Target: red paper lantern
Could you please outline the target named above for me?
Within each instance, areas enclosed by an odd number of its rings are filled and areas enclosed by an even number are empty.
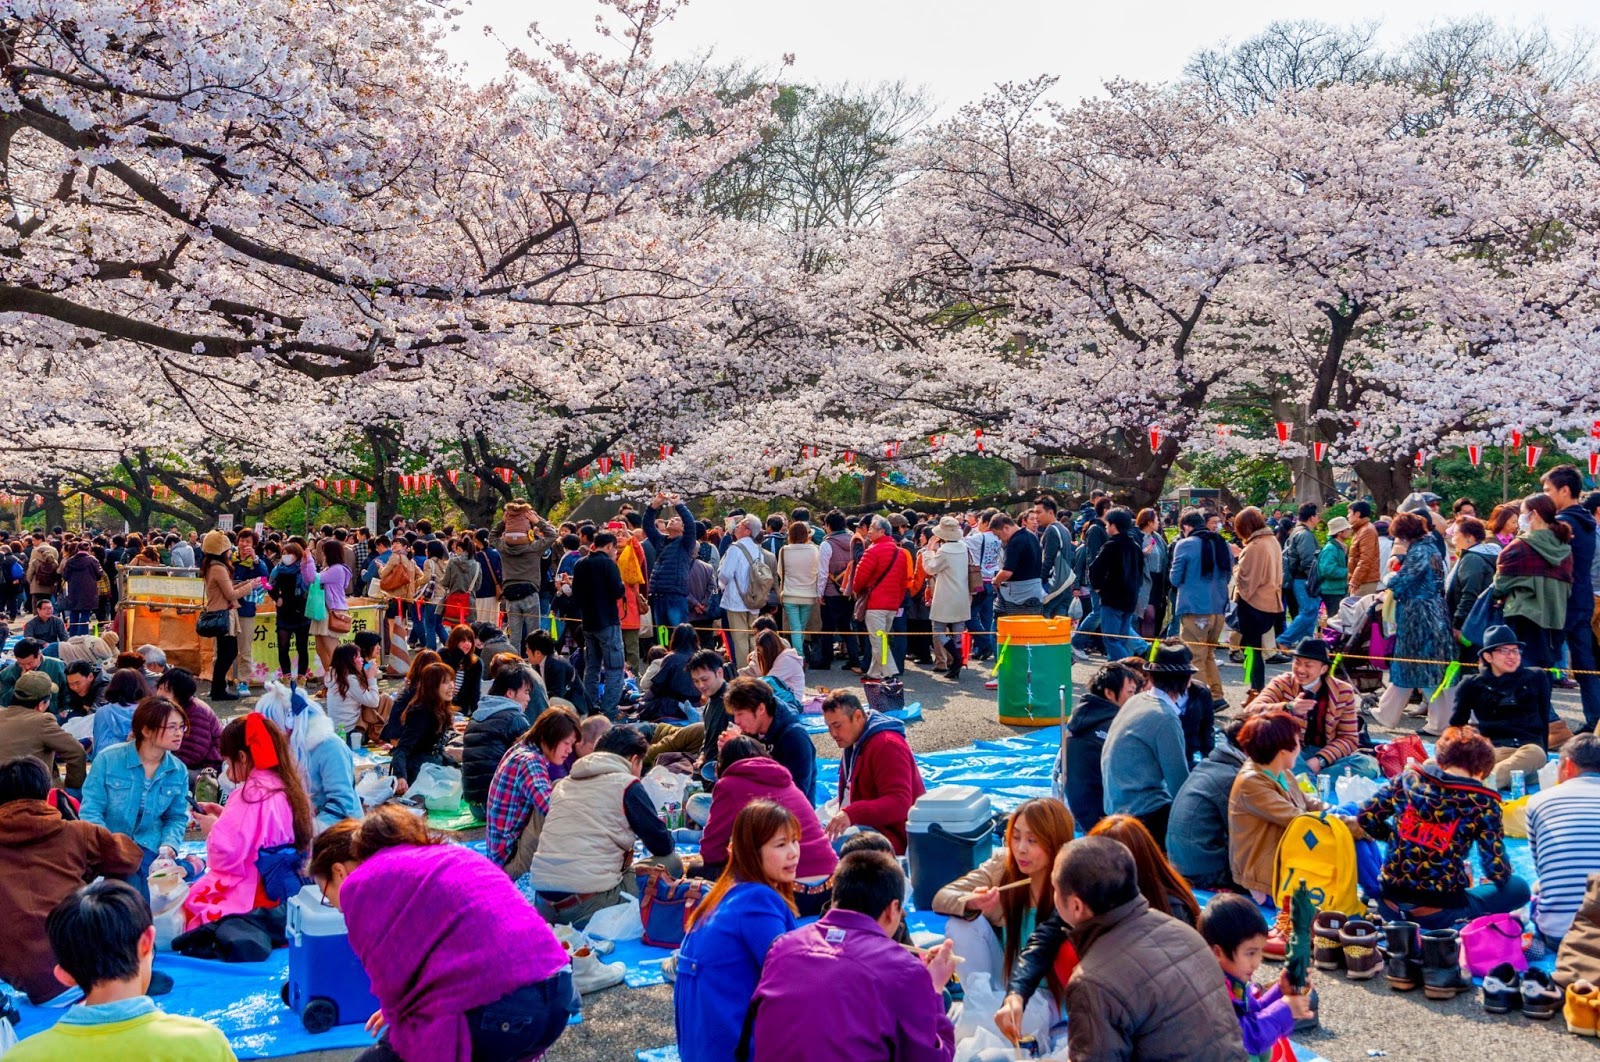
[[[1523,445],[1523,433],[1519,430],[1513,430],[1511,433],[1511,443],[1512,449],[1521,449]]]
[[[661,444],[659,448],[661,458],[665,459],[673,453],[674,447],[670,444]]]
[[[458,483],[460,474],[459,470],[452,469],[447,472],[447,478],[452,485],[456,485]]]
[[[322,490],[326,490],[326,480],[321,478],[316,480],[317,489]]]
[[[625,470],[630,471],[635,467],[636,456],[633,452],[625,452],[620,455],[622,465]]]
[[[1591,431],[1591,437],[1596,438],[1600,438],[1600,420],[1596,420],[1592,422]]]
[[[1148,432],[1151,451],[1154,452],[1159,451],[1161,443],[1161,432],[1158,427],[1152,426]]]
[[[898,455],[901,444],[897,441],[886,444],[885,451],[885,455],[887,459],[895,459]]]
[[[608,456],[599,456],[598,463],[601,474],[605,475],[610,473],[612,465],[612,459]]]
[[[1276,422],[1275,425],[1277,437],[1280,444],[1286,443],[1290,436],[1291,425],[1287,422]]]
[[[1326,454],[1327,448],[1327,443],[1318,441],[1314,443],[1313,447],[1314,455],[1314,461],[1318,463],[1322,462]]]
[[[1591,452],[1589,455],[1589,475],[1592,477],[1600,476],[1600,452]]]
[[[1468,445],[1468,453],[1470,464],[1474,467],[1479,466],[1481,461],[1481,445]]]
[[[984,452],[984,444],[982,440],[983,433],[981,428],[979,428],[974,430],[974,436],[977,441],[976,444],[977,451],[980,453]]]
[[[845,450],[842,455],[844,463],[848,465],[855,463],[856,452],[852,450]]]
[[[1527,467],[1531,471],[1536,468],[1539,458],[1542,453],[1542,447],[1533,444],[1529,444],[1526,451]]]
[[[1415,458],[1415,463],[1416,467],[1423,467],[1424,463],[1424,455],[1422,451],[1418,451]]]

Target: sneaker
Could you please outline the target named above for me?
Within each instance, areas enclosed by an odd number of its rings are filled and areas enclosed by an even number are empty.
[[[1510,1010],[1520,1006],[1522,1001],[1522,977],[1510,962],[1499,964],[1487,972],[1482,983],[1482,996],[1484,1011],[1494,1014],[1507,1014]]]
[[[997,679],[990,679],[985,681],[984,686],[985,690],[998,690],[998,684]]]
[[[1549,973],[1537,968],[1530,968],[1522,975],[1521,1000],[1524,1013],[1529,1019],[1546,1020],[1553,1018],[1563,999],[1562,994]]]
[[[1600,990],[1587,980],[1579,979],[1568,986],[1562,1011],[1569,1031],[1577,1035],[1593,1037],[1597,1035],[1597,1009],[1600,1005]]]
[[[572,952],[573,986],[582,996],[614,987],[622,983],[625,977],[626,966],[623,962],[603,963],[589,946],[585,945]]]
[[[238,684],[236,692],[242,697],[249,697],[251,690],[249,684],[242,681]]]

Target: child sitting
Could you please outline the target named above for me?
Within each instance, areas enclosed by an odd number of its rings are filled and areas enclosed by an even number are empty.
[[[46,931],[57,962],[56,976],[64,985],[80,987],[84,994],[83,1002],[68,1009],[55,1025],[28,1038],[7,1052],[7,1059],[28,1062],[70,1058],[172,1059],[187,1062],[232,1062],[236,1058],[222,1032],[200,1019],[162,1013],[148,996],[155,946],[155,933],[148,904],[132,887],[122,882],[102,880],[79,889],[57,904],[46,919]]]
[[[1249,897],[1239,894],[1218,894],[1202,910],[1198,929],[1217,959],[1227,981],[1229,994],[1241,1026],[1245,1051],[1256,1062],[1272,1059],[1274,1045],[1291,1033],[1297,1020],[1311,1018],[1313,1014],[1309,995],[1297,994],[1287,980],[1287,972],[1281,975],[1278,984],[1260,994],[1251,980],[1264,959],[1269,927],[1261,910]]]
[[[534,508],[526,502],[514,501],[505,505],[504,518],[504,530],[501,537],[504,541],[520,543],[525,543],[529,541]]]

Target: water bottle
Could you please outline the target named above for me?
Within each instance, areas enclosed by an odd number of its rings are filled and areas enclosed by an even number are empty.
[[[1521,798],[1526,795],[1525,775],[1524,771],[1518,770],[1511,772],[1510,783],[1511,800],[1516,800]]]
[[[1318,776],[1318,786],[1320,799],[1324,805],[1333,805],[1334,801],[1334,779],[1330,773],[1325,770]]]

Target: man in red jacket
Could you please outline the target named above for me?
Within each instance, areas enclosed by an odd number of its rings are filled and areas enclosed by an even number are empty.
[[[868,546],[855,568],[851,590],[857,599],[866,598],[865,624],[868,632],[868,653],[871,663],[866,675],[875,678],[889,678],[900,672],[892,654],[887,649],[887,633],[904,600],[908,573],[905,552],[895,543],[888,520],[881,516],[872,516],[866,534]]]
[[[926,791],[915,758],[906,740],[902,722],[874,710],[864,710],[860,700],[853,694],[836,690],[823,703],[823,717],[831,737],[843,751],[840,766],[839,811],[825,824],[828,837],[835,840],[852,827],[869,827],[887,836],[899,856],[907,850],[907,817],[913,804]]]

